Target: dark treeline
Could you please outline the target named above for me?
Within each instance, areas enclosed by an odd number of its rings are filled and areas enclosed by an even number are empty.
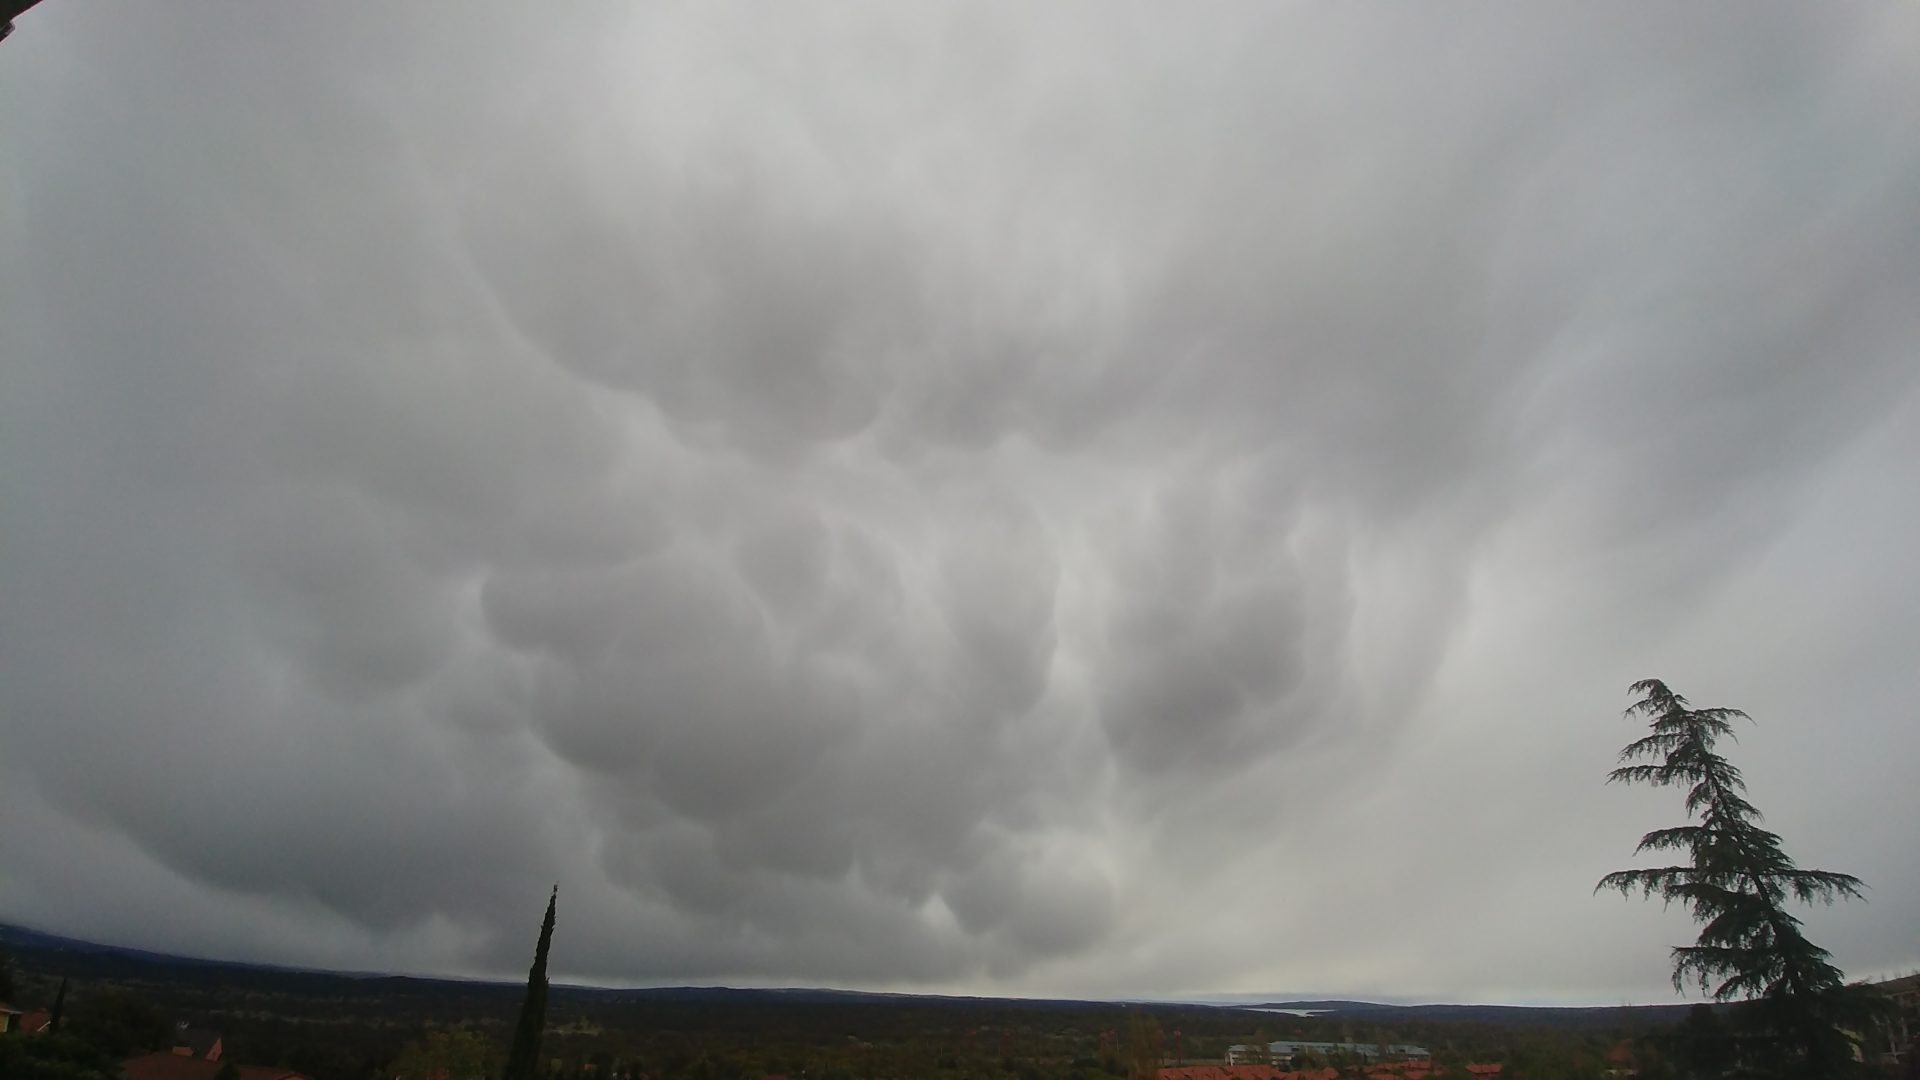
[[[1623,1040],[1641,1040],[1673,1021],[1671,1010],[1512,1010],[1511,1022],[1421,1017],[1418,1009],[1375,1015],[1300,1018],[1235,1008],[714,989],[608,990],[555,986],[548,992],[541,1068],[568,1076],[730,1079],[775,1076],[829,1080],[912,1077],[1110,1080],[1127,1074],[1126,1041],[1135,1016],[1150,1016],[1165,1060],[1218,1061],[1230,1044],[1286,1038],[1417,1043],[1431,1048],[1440,1064],[1501,1060],[1516,1077],[1603,1075],[1605,1054]],[[230,1058],[243,1063],[284,1065],[321,1080],[391,1079],[410,1045],[420,1047],[435,1033],[470,1032],[504,1062],[523,1003],[523,985],[310,973],[244,966],[182,963],[104,952],[87,953],[15,944],[16,977],[22,1000],[50,1000],[60,978],[70,977],[70,999],[83,1014],[90,1000],[133,1014],[133,1035],[114,1049],[129,1052],[161,1046],[174,1019],[220,1029]]]

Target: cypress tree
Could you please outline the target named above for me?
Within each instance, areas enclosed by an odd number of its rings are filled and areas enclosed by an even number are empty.
[[[547,905],[523,1002],[505,1069],[505,1080],[533,1080],[540,1075],[539,1062],[540,1045],[544,1027],[548,981],[546,972],[549,948],[555,924],[556,884]]]
[[[1799,868],[1781,849],[1779,835],[1760,827],[1761,813],[1745,798],[1746,786],[1739,770],[1715,749],[1718,738],[1734,737],[1733,720],[1751,718],[1736,708],[1695,709],[1660,681],[1649,678],[1630,687],[1643,697],[1625,713],[1649,721],[1650,733],[1625,747],[1607,781],[1685,787],[1689,824],[1645,833],[1635,852],[1683,852],[1687,860],[1679,865],[1618,871],[1605,876],[1595,887],[1682,903],[1701,927],[1696,943],[1671,950],[1676,991],[1695,984],[1719,1001],[1750,1002],[1735,1014],[1749,1033],[1743,1041],[1756,1062],[1771,1062],[1797,1078],[1839,1076],[1853,1067],[1851,1042],[1840,1026],[1862,1019],[1867,999],[1846,987],[1828,952],[1809,941],[1788,905],[1861,897],[1864,884],[1850,875]]]
[[[61,1025],[68,982],[67,978],[63,977],[56,992],[56,996],[50,1010],[48,1029],[48,1034],[58,1034]]]

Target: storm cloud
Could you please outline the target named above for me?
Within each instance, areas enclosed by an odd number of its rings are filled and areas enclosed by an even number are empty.
[[[1110,995],[1260,990],[1518,1000],[1659,1000],[1684,916],[1588,892],[1678,807],[1663,793],[1604,788],[1629,681],[1651,675],[1760,720],[1736,753],[1790,853],[1867,879],[1871,901],[1810,915],[1810,930],[1855,975],[1920,964],[1920,850],[1910,843],[1920,588],[1908,548],[1919,524],[1920,20],[1908,6],[1693,5],[1684,9],[1071,5],[358,4],[321,10],[54,0],[22,19],[0,62],[0,919],[154,948],[337,967],[499,975],[522,965],[546,886],[562,883],[556,973],[580,981],[847,985]]]

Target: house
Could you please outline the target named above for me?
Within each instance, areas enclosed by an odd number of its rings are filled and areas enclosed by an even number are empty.
[[[193,1026],[183,1021],[176,1024],[171,1048],[130,1058],[122,1062],[123,1080],[215,1080],[229,1063],[223,1060],[224,1047],[220,1032]],[[239,1080],[309,1080],[292,1069],[256,1066],[236,1066]]]
[[[123,1060],[121,1067],[125,1080],[215,1080],[223,1067],[222,1062],[170,1051],[159,1051]],[[294,1070],[274,1067],[238,1066],[239,1080],[310,1080]]]
[[[1873,988],[1888,998],[1893,1006],[1874,1039],[1880,1062],[1886,1065],[1909,1064],[1916,1045],[1920,1043],[1920,973],[1872,984]]]
[[[171,1054],[211,1062],[219,1062],[223,1050],[222,1040],[219,1033],[208,1029],[192,1027],[185,1020],[176,1024]]]
[[[1378,1044],[1372,1043],[1284,1040],[1268,1043],[1265,1048],[1241,1044],[1229,1047],[1226,1056],[1228,1064],[1290,1064],[1300,1055],[1311,1054],[1323,1057],[1339,1056],[1357,1057],[1365,1061],[1386,1060],[1429,1061],[1432,1056],[1427,1048],[1408,1044]]]
[[[0,1002],[0,1032],[11,1033],[44,1033],[50,1025],[52,1015],[44,1010],[24,1011],[10,1005]]]

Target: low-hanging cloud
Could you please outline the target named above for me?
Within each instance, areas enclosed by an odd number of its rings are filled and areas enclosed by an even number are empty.
[[[1920,99],[1911,14],[1747,6],[1633,13],[1550,5],[1492,18],[1375,9],[1230,7],[1178,18],[1148,8],[583,6],[534,16],[513,4],[273,15],[196,5],[161,13],[69,0],[37,10],[0,54],[8,196],[0,292],[0,815],[36,825],[0,831],[0,918],[202,952],[342,966],[509,972],[546,883],[561,880],[568,927],[555,959],[566,976],[1121,993],[1245,988],[1583,998],[1658,994],[1669,924],[1590,905],[1594,861],[1625,857],[1646,804],[1560,796],[1598,783],[1625,682],[1689,665],[1763,718],[1844,674],[1864,734],[1915,688],[1900,651],[1742,682],[1740,657],[1801,649],[1800,629],[1714,622],[1781,550],[1808,582],[1849,572],[1836,551],[1913,522],[1912,497],[1855,482],[1899,467],[1914,400],[1920,156],[1899,122]],[[1807,783],[1840,808],[1787,837],[1885,887],[1833,929],[1852,968],[1911,965],[1913,854],[1859,843],[1862,777],[1896,756],[1863,748]],[[1862,639],[1914,642],[1912,614],[1859,601]],[[1753,775],[1818,743],[1785,717]],[[1913,596],[1911,568],[1883,553],[1884,597]],[[1599,928],[1558,955],[1541,943],[1578,918]],[[1629,940],[1656,957],[1644,973],[1617,960]],[[196,910],[169,922],[141,897]]]

